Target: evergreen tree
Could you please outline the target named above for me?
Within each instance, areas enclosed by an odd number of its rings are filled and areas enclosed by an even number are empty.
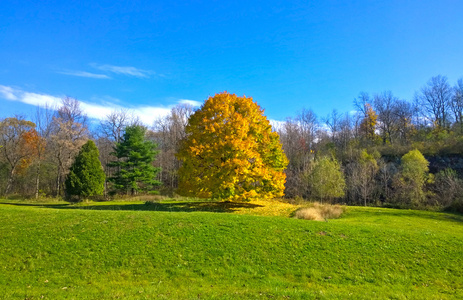
[[[149,191],[161,183],[154,178],[161,169],[153,167],[153,162],[158,152],[154,143],[145,139],[145,135],[146,129],[139,125],[134,125],[125,127],[125,132],[120,143],[116,143],[113,154],[118,160],[108,164],[108,166],[117,168],[116,174],[109,180],[114,183],[114,188],[118,191],[133,195],[140,191]]]
[[[98,149],[93,141],[89,139],[82,147],[70,169],[70,171],[65,181],[66,193],[69,197],[77,196],[79,199],[83,197],[89,197],[97,195],[102,195],[104,190],[105,175],[99,157],[99,153]]]

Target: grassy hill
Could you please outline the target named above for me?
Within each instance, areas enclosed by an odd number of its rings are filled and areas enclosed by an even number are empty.
[[[459,215],[421,211],[349,207],[341,218],[324,222],[301,220],[287,217],[299,206],[274,201],[241,204],[188,201],[164,201],[160,203],[126,202],[111,202],[71,205],[61,202],[47,204],[19,201],[5,202],[0,203],[0,294],[3,299],[300,299],[463,299],[463,217]]]

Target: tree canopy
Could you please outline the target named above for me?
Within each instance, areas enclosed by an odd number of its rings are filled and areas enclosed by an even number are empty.
[[[424,200],[425,196],[423,189],[425,184],[428,179],[429,175],[428,170],[429,162],[425,158],[420,151],[415,149],[410,151],[401,157],[401,165],[402,169],[401,174],[401,180],[403,184],[405,193],[413,204],[419,204]]]
[[[309,181],[312,195],[321,200],[335,198],[344,196],[346,184],[339,162],[334,159],[331,159],[327,157],[324,157],[316,160],[313,169],[309,175]]]
[[[185,130],[187,135],[183,142],[177,155],[178,159],[182,161],[182,165],[179,171],[179,185],[178,192],[183,195],[217,199],[241,201],[256,198],[270,198],[283,196],[286,176],[284,170],[288,163],[280,142],[278,133],[274,132],[262,109],[249,97],[241,97],[224,92],[208,99],[190,118]]]
[[[8,194],[17,171],[29,163],[29,158],[33,155],[32,146],[34,139],[29,138],[36,132],[34,127],[36,126],[33,122],[25,120],[21,117],[12,117],[0,121],[0,148],[9,168],[8,173],[8,177],[6,187],[4,193]]]

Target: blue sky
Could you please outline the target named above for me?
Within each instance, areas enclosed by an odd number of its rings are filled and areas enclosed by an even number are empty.
[[[312,108],[319,117],[325,117],[333,108],[343,113],[353,110],[352,100],[362,91],[373,94],[389,90],[402,99],[411,100],[415,92],[433,76],[440,74],[447,76],[452,85],[463,76],[463,1],[208,1],[17,1],[3,0],[0,12],[0,118],[17,114],[32,114],[34,107],[48,101],[57,102],[64,96],[77,98],[91,117],[102,117],[112,109],[131,108],[147,123],[167,112],[173,105],[190,101],[203,102],[207,97],[225,91],[253,97],[264,109],[270,119],[281,120],[294,115],[303,108]]]

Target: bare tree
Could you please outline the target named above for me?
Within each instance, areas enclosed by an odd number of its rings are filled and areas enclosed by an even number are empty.
[[[349,144],[351,140],[354,136],[353,122],[352,117],[348,114],[350,113],[345,113],[344,117],[340,120],[339,127],[338,144],[341,150],[345,151],[349,148]]]
[[[383,201],[388,201],[392,199],[393,193],[392,186],[394,178],[399,171],[394,163],[385,161],[384,159],[379,159],[379,170],[378,174],[380,190],[380,194]]]
[[[40,139],[38,146],[36,150],[37,158],[35,164],[36,171],[35,174],[35,196],[36,200],[39,196],[40,186],[40,174],[42,163],[45,159],[47,155],[47,142],[50,138],[52,126],[51,125],[53,117],[52,109],[47,105],[44,107],[38,107],[36,111],[35,119],[36,129],[39,135]]]
[[[437,173],[435,177],[434,186],[434,191],[437,193],[436,202],[444,207],[450,206],[453,202],[459,198],[462,199],[463,185],[463,181],[459,178],[457,173],[452,169],[445,169]]]
[[[282,127],[279,132],[281,142],[286,155],[289,161],[289,163],[285,171],[287,176],[285,186],[285,195],[288,197],[304,196],[305,192],[307,189],[307,182],[305,179],[304,175],[307,171],[313,158],[313,154],[307,152],[305,143],[301,137],[301,129],[299,123],[294,119],[288,118]]]
[[[396,100],[393,110],[394,126],[396,130],[396,135],[397,135],[395,139],[400,141],[404,143],[408,141],[410,136],[413,129],[413,124],[412,122],[413,118],[416,114],[413,105],[408,102],[404,100]]]
[[[371,134],[371,126],[364,126],[368,123],[369,114],[369,110],[371,110],[371,106],[372,100],[368,94],[369,93],[361,92],[358,97],[354,99],[353,104],[357,111],[354,118],[354,135],[356,139],[359,139],[367,137]]]
[[[63,178],[67,173],[74,158],[83,144],[87,141],[88,137],[87,117],[80,108],[80,105],[78,100],[71,98],[64,98],[61,106],[53,118],[51,131],[50,146],[53,149],[54,157],[56,161],[57,172],[56,177],[56,195],[59,196],[61,192],[61,186],[63,182]]]
[[[387,91],[380,94],[374,96],[373,102],[374,108],[378,115],[378,123],[381,137],[384,143],[390,142],[391,143],[393,142],[393,138],[396,128],[396,120],[394,110],[395,112],[396,105],[398,98],[394,97],[391,91]]]
[[[340,128],[340,121],[341,116],[336,109],[332,109],[334,110],[325,118],[323,118],[323,121],[326,125],[328,127],[332,142],[336,143]]]
[[[334,144],[335,149],[337,158],[344,162],[352,160],[353,154],[350,148],[350,142],[355,135],[353,123],[354,123],[353,119],[349,113],[340,114],[334,109],[331,114],[327,116],[324,120],[329,132],[327,133]]]
[[[87,127],[88,118],[81,108],[80,103],[76,98],[66,97],[62,99],[61,106],[57,109],[56,117],[61,119],[63,122],[67,122],[78,123],[82,125],[82,127]]]
[[[158,174],[158,180],[162,182],[164,187],[169,188],[171,192],[178,187],[178,170],[180,167],[180,162],[175,156],[179,148],[181,141],[186,137],[185,128],[191,115],[194,113],[194,108],[189,105],[178,105],[173,107],[169,115],[157,119],[151,131],[147,133],[149,139],[150,139],[157,143],[160,152],[154,165],[161,168],[161,170]]]
[[[121,109],[112,112],[105,117],[100,123],[97,134],[95,136],[95,143],[98,147],[100,156],[99,158],[102,163],[105,172],[106,178],[112,177],[116,171],[113,167],[109,167],[108,164],[116,159],[112,154],[117,143],[121,142],[126,127],[132,125],[141,125],[139,118],[134,116],[128,109]],[[108,190],[108,179],[105,182],[105,196]]]
[[[106,116],[106,118],[100,121],[100,132],[99,136],[107,139],[115,143],[120,142],[122,137],[124,133],[124,127],[131,125],[141,125],[139,119],[131,114],[127,109],[121,109],[112,112]]]
[[[319,128],[319,123],[316,115],[311,109],[307,109],[303,108],[301,112],[296,119],[300,126],[301,132],[301,138],[302,138],[301,142],[303,143],[304,150],[309,151],[314,149],[317,136],[316,135]]]
[[[428,82],[415,96],[416,101],[421,106],[424,116],[437,127],[444,128],[448,128],[450,124],[450,110],[452,95],[452,89],[447,80],[447,77],[439,75],[431,78]]]
[[[367,115],[367,105],[372,103],[372,100],[368,94],[369,93],[364,92],[360,92],[359,96],[358,97],[354,99],[354,106],[365,118]]]
[[[404,142],[408,139],[412,128],[413,107],[410,103],[404,100],[401,100],[394,96],[391,91],[387,91],[374,97],[374,106],[375,110],[378,114],[378,127],[384,144],[385,143],[390,142],[391,144],[400,141]]]
[[[455,121],[456,124],[459,128],[461,134],[463,131],[463,78],[460,78],[454,88],[454,91],[452,99],[450,106],[453,113],[454,113]]]
[[[320,127],[317,117],[311,109],[304,109],[294,118],[288,118],[279,131],[281,142],[286,155],[289,160],[289,164],[286,170],[287,179],[286,180],[286,189],[285,193],[287,197],[293,197],[297,196],[302,197],[306,195],[307,187],[307,182],[305,175],[310,167],[314,159],[314,153],[319,139]]]
[[[347,165],[347,182],[349,197],[353,203],[357,202],[359,198],[365,206],[373,200],[376,189],[375,177],[378,170],[378,166],[374,155],[368,154],[366,150],[360,152],[360,157],[355,161]]]

